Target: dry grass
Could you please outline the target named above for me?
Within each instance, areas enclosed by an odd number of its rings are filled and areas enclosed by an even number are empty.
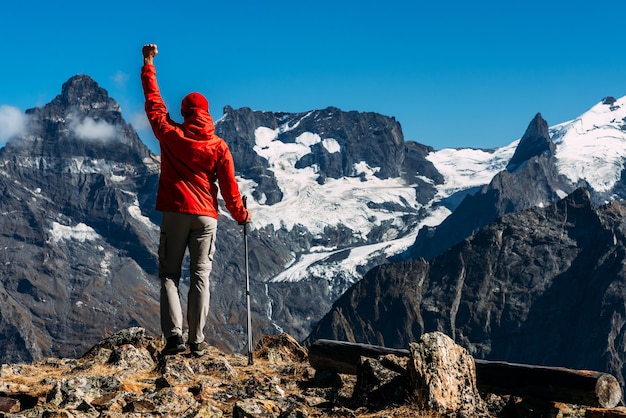
[[[358,413],[359,418],[427,418],[441,418],[440,415],[433,412],[427,412],[416,410],[415,407],[402,406],[384,410],[383,412],[362,413],[364,414]]]
[[[38,396],[43,396],[52,389],[56,381],[78,377],[105,377],[114,376],[119,378],[126,390],[132,389],[133,392],[140,393],[142,389],[151,387],[158,376],[157,372],[153,370],[141,371],[131,374],[120,376],[120,370],[106,365],[96,364],[86,369],[69,367],[55,363],[50,363],[50,358],[42,361],[29,364],[20,364],[11,366],[3,365],[0,374],[0,392],[4,387],[5,391],[14,393],[25,392]]]

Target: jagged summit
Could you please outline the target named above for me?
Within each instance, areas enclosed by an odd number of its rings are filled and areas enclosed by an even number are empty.
[[[70,78],[62,85],[61,94],[57,95],[53,100],[42,108],[33,108],[26,111],[27,114],[38,114],[44,118],[61,118],[66,116],[71,113],[79,112],[87,116],[91,116],[95,113],[101,116],[106,115],[105,121],[112,122],[121,120],[121,109],[118,103],[114,99],[110,98],[107,91],[101,87],[88,75],[79,74]]]
[[[223,116],[216,124],[216,132],[228,142],[236,164],[243,176],[250,178],[258,184],[253,193],[254,197],[269,204],[276,204],[285,198],[285,194],[278,182],[277,176],[284,166],[290,166],[292,177],[312,170],[316,182],[322,186],[330,179],[355,178],[365,178],[369,172],[378,179],[396,178],[409,171],[411,177],[422,167],[433,165],[423,158],[420,166],[404,167],[406,154],[413,154],[413,148],[407,151],[400,124],[393,118],[370,112],[345,112],[335,107],[298,113],[281,113],[254,111],[246,107],[236,110],[226,105]]]
[[[120,106],[116,101],[108,96],[108,92],[97,84],[90,76],[79,74],[71,78],[63,84],[61,95],[57,98],[66,106],[78,106],[82,109],[95,109],[118,112],[120,111]]]
[[[544,154],[549,156],[553,155],[556,147],[550,138],[550,134],[547,122],[542,117],[540,113],[537,114],[530,123],[519,143],[512,158],[507,166],[507,171],[514,171],[531,158],[537,156]]]
[[[618,100],[612,96],[607,96],[602,100],[602,104],[607,105],[612,105]]]

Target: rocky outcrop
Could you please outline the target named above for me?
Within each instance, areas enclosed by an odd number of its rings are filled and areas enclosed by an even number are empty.
[[[114,334],[98,343],[78,359],[44,359],[34,363],[4,364],[0,369],[0,414],[15,414],[21,416],[52,416],[58,414],[70,416],[187,416],[281,417],[352,416],[384,410],[396,411],[397,416],[419,416],[423,410],[406,397],[401,404],[383,403],[374,408],[358,402],[353,394],[355,383],[351,376],[343,376],[331,381],[315,375],[307,364],[306,350],[287,334],[263,337],[255,352],[253,365],[248,365],[245,356],[222,353],[213,346],[203,357],[194,357],[188,354],[160,357],[158,351],[162,346],[161,341],[148,336],[143,328],[130,328]]]
[[[476,372],[474,360],[469,353],[444,334],[437,332],[422,335],[419,343],[408,344],[411,355],[408,365],[408,373],[415,388],[415,395],[419,403],[427,409],[436,411],[441,414],[455,414],[459,416],[476,417],[485,415],[486,409],[478,392],[476,384]]]

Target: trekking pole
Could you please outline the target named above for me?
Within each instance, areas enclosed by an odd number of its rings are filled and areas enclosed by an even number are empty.
[[[247,236],[248,234],[247,229],[247,225],[245,222],[243,226],[244,238],[245,268],[246,282],[247,313],[247,324],[248,346],[248,365],[253,365],[252,340],[251,315],[250,300],[250,289],[249,274],[248,251]],[[247,197],[243,195],[243,204],[247,211]]]

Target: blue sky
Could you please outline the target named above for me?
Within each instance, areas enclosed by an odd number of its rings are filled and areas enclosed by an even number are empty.
[[[405,137],[439,149],[446,147],[495,147],[505,145],[522,136],[529,122],[539,111],[551,126],[575,118],[606,96],[626,96],[626,59],[623,17],[626,13],[624,0],[569,1],[531,0],[516,2],[488,1],[325,1],[305,2],[283,1],[188,1],[183,3],[160,1],[57,2],[35,0],[5,4],[0,19],[0,147],[14,128],[13,118],[28,108],[45,105],[60,93],[62,84],[75,74],[88,74],[122,106],[124,118],[133,124],[146,144],[156,151],[154,140],[146,129],[139,75],[143,43],[158,43],[159,55],[155,61],[162,93],[175,118],[181,98],[192,90],[206,94],[215,119],[221,118],[224,105],[280,112],[300,112],[334,106],[343,110],[371,111],[394,117],[402,124]]]

